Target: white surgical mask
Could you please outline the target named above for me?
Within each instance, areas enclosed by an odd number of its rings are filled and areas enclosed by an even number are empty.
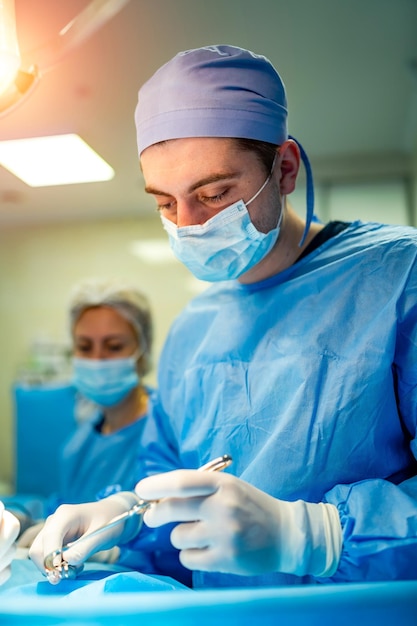
[[[270,180],[274,164],[270,174],[258,192],[246,203],[242,200],[238,201],[221,211],[203,224],[178,227],[172,222],[161,215],[162,223],[169,236],[170,245],[176,257],[199,279],[213,282],[233,279],[237,278],[260,262],[270,251],[278,239],[282,218],[282,210],[276,227],[267,233],[263,233],[257,230],[251,221],[247,207],[263,190]]]
[[[92,359],[76,357],[73,358],[73,383],[80,393],[96,404],[107,407],[116,405],[124,399],[132,389],[136,387],[140,381],[136,368],[137,362],[139,357],[136,353],[130,357],[113,359]]]

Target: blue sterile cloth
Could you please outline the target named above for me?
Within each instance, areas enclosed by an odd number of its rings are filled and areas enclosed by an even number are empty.
[[[21,585],[16,584],[0,593],[0,625],[5,626],[116,626],[210,626],[219,623],[229,626],[252,626],[257,623],[267,626],[285,625],[298,626],[362,626],[370,624],[380,626],[415,626],[417,613],[417,581],[369,584],[306,586],[186,591],[170,579],[155,578],[131,572],[114,572],[112,566],[96,570],[88,568],[78,580],[64,582],[54,587],[44,581],[37,580]],[[36,574],[26,561],[25,565],[13,563],[13,582],[26,581],[29,575],[36,579]]]
[[[82,598],[86,596],[92,599],[107,593],[183,590],[189,589],[173,579],[162,576],[152,576],[129,570],[124,571],[120,566],[107,564],[89,563],[85,564],[84,570],[73,580],[63,580],[57,585],[51,585],[30,560],[17,559],[12,562],[12,574],[10,578],[0,589],[0,604],[4,597],[17,600],[42,596],[67,597],[69,602],[73,597]]]

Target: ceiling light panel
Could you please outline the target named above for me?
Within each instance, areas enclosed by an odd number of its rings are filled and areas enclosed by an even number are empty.
[[[111,180],[114,176],[114,171],[108,163],[101,157],[83,140],[77,134],[67,134],[51,136],[12,140],[0,142],[0,164],[31,187],[37,187],[76,184]]]

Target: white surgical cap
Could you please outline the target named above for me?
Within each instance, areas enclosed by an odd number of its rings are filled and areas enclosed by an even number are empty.
[[[148,300],[136,287],[114,278],[90,278],[82,281],[73,288],[70,295],[69,310],[69,318],[71,333],[73,333],[75,325],[82,314],[88,309],[101,306],[113,308],[130,323],[135,332],[143,354],[145,364],[143,374],[149,371],[151,364],[151,354],[153,334],[152,317]]]

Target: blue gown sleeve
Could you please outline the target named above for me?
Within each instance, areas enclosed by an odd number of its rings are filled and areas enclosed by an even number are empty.
[[[417,578],[417,476],[398,485],[382,480],[367,480],[351,485],[338,485],[327,493],[326,501],[337,506],[341,520],[343,536],[343,547],[339,567],[331,580],[335,582],[358,581],[404,580]]]

